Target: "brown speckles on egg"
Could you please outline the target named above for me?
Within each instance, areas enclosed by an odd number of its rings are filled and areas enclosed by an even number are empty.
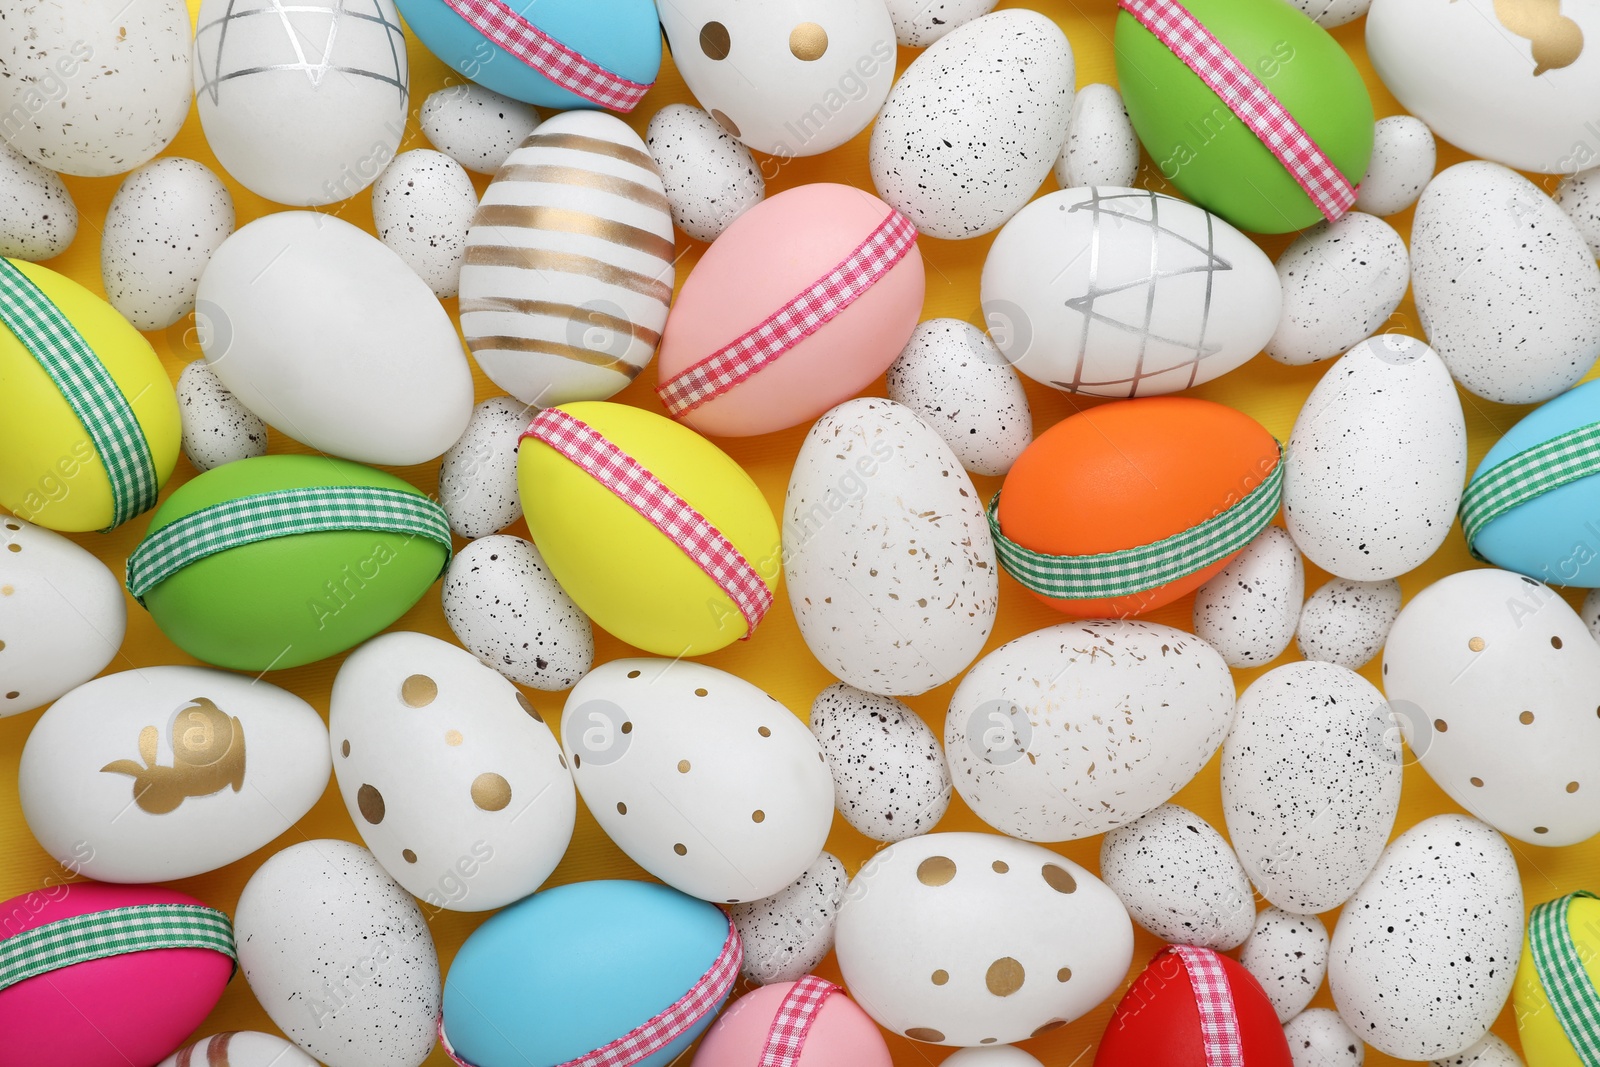
[[[933,829],[949,807],[952,789],[947,766],[933,731],[905,703],[839,683],[822,691],[811,706],[810,725],[834,778],[836,806],[849,824],[863,834],[881,841],[898,841]]]

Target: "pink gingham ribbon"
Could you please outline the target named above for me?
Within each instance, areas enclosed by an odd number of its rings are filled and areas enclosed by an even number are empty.
[[[1165,952],[1177,955],[1185,968],[1199,1010],[1203,1048],[1208,1067],[1244,1067],[1245,1062],[1235,1005],[1221,958],[1212,950],[1194,946],[1172,945]]]
[[[641,515],[682,550],[735,603],[747,623],[747,637],[752,634],[774,601],[773,593],[744,556],[715,526],[638,462],[580,420],[556,408],[548,408],[535,417],[521,437],[539,440],[579,467]]]
[[[915,245],[918,233],[910,221],[893,209],[855,250],[827,274],[737,339],[657,386],[657,392],[670,414],[677,418],[744,382],[836,317],[894,268]]]
[[[841,991],[839,987],[823,979],[808,975],[795,982],[786,994],[772,1023],[757,1067],[797,1067],[807,1035],[827,998]]]
[[[1270,150],[1329,221],[1336,221],[1354,205],[1358,191],[1289,113],[1273,94],[1177,0],[1120,0],[1118,4],[1198,75]]]
[[[630,81],[610,71],[549,36],[515,12],[502,0],[443,0],[446,4],[492,42],[553,82],[590,102],[612,110],[628,112],[635,108],[651,86]]]
[[[727,937],[718,955],[709,968],[687,992],[665,1010],[621,1037],[599,1048],[555,1067],[629,1067],[669,1046],[719,1005],[725,999],[737,978],[742,961],[742,946],[734,924],[730,921]],[[449,1058],[460,1067],[476,1067],[456,1053],[446,1036],[442,1014],[437,1025],[441,1044]]]

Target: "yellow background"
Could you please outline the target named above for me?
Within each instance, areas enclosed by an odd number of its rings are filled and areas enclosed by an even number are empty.
[[[833,680],[806,650],[782,596],[753,639],[702,659],[760,685],[804,718],[815,695]],[[0,900],[35,890],[63,872],[34,842],[19,811],[16,789],[19,754],[39,711],[0,720]],[[1328,364],[1289,369],[1263,357],[1192,394],[1233,405],[1286,441],[1301,404]],[[176,883],[175,887],[232,913],[246,879],[274,852],[300,840],[330,837],[360,841],[331,781],[320,802],[296,827],[258,852],[217,872]],[[977,280],[991,238],[951,243],[923,237],[920,244],[929,280],[923,318],[954,317],[980,324]],[[1115,8],[1112,0],[1034,0],[1022,5],[1008,1],[1000,7],[1033,6],[1059,21],[1076,55],[1078,85],[1116,81],[1111,44]],[[1595,843],[1550,850],[1514,842],[1528,905],[1598,882]],[[120,179],[66,179],[83,215],[76,243],[50,265],[100,293],[99,235],[105,211]],[[865,133],[824,157],[767,162],[769,192],[823,179],[871,188]],[[777,514],[805,427],[751,440],[718,441],[756,479]],[[582,808],[573,845],[549,884],[605,877],[646,877],[605,836]],[[1023,1046],[1052,1067],[1089,1062],[1115,997],[1087,1018]],[[130,598],[128,639],[107,672],[193,661],[177,650]],[[1000,616],[986,650],[1063,618],[1003,577]],[[410,40],[412,113],[402,149],[429,147],[415,119],[427,94],[456,79],[414,39]],[[1497,405],[1461,393],[1470,437],[1470,467],[1527,409]],[[232,1029],[275,1030],[239,975],[196,1036]],[[1432,814],[1457,810],[1419,766],[1409,765],[1396,834]],[[339,658],[268,676],[325,711]],[[1400,581],[1408,597],[1439,577],[1473,566],[1456,530],[1432,560]],[[110,535],[75,536],[118,574],[149,520],[141,516]],[[150,337],[172,378],[200,354],[190,319]],[[670,102],[694,102],[668,58],[656,86],[628,121],[642,134],[651,115]],[[1359,22],[1333,31],[1365,75],[1379,117],[1403,111],[1370,71]],[[1216,760],[1175,798],[1223,829]],[[484,916],[440,912],[430,920],[443,968]],[[1028,384],[1036,428],[1041,431],[1083,407],[1081,399]],[[879,846],[837,819],[828,846],[853,874]],[[436,586],[393,628],[417,630],[450,639]],[[166,154],[196,158],[221,173],[193,113]],[[889,1037],[896,1064],[905,1067],[940,1061],[950,1050]],[[939,735],[954,682],[909,701]],[[230,182],[241,224],[279,208]],[[652,367],[617,399],[658,411]],[[370,230],[370,200],[366,192],[326,209]],[[1058,851],[1090,869],[1097,869],[1099,838],[1058,846]],[[940,830],[987,830],[957,798]],[[1189,628],[1192,597],[1150,615],[1152,621]],[[427,492],[436,489],[437,462],[396,471]],[[1422,337],[1409,297],[1386,328]],[[679,284],[706,247],[680,235]],[[563,695],[528,692],[549,723],[557,722]],[[598,631],[597,663],[630,654],[632,650]],[[1159,949],[1158,940],[1140,931],[1135,948],[1134,973]],[[1508,1007],[1494,1030],[1515,1044],[1515,1026]],[[274,431],[272,452],[306,451]],[[182,458],[166,493],[195,474]],[[1163,184],[1146,159],[1139,182],[1160,188]],[[479,400],[500,392],[480,374],[476,375]],[[1440,168],[1467,157],[1441,144]],[[984,500],[998,488],[999,479],[975,478]],[[1290,237],[1263,239],[1266,252],[1276,257]],[[1329,577],[1308,564],[1307,593]],[[1403,234],[1409,231],[1410,211],[1390,220]],[[1235,672],[1241,689],[1261,671]],[[900,49],[901,71],[919,53]],[[427,1064],[444,1067],[448,1060],[437,1049]],[[1369,1049],[1369,1064],[1394,1062]],[[838,979],[831,956],[820,973]],[[1325,987],[1313,1004],[1332,1007]],[[1555,178],[1534,176],[1544,188],[1554,190]],[[1362,673],[1378,683],[1376,661]],[[488,179],[474,175],[480,194]],[[521,521],[508,532],[527,534]]]

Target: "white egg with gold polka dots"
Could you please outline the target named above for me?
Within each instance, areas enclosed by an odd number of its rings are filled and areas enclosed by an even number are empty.
[[[334,680],[329,721],[335,776],[349,813],[368,848],[397,882],[432,908],[474,912],[498,908],[536,891],[560,861],[572,837],[576,813],[576,793],[559,745],[537,710],[514,685],[459,647],[421,633],[393,632],[369,640],[348,657]]]
[[[834,782],[820,746],[803,721],[769,694],[734,675],[689,660],[620,659],[591,670],[568,695],[559,732],[580,794],[602,828],[634,862],[675,889],[718,905],[768,898],[791,884],[815,862],[825,845],[834,810]]]
[[[1041,846],[987,833],[936,833],[908,839],[877,853],[851,881],[837,919],[835,947],[840,968],[851,997],[883,1027],[917,1041],[971,1047],[1011,1043],[1061,1028],[1092,1010],[1114,992],[1127,973],[1134,943],[1129,913],[1109,887],[1084,868]]]

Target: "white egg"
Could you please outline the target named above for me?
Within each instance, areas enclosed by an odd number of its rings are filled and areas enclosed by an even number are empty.
[[[1575,225],[1589,247],[1591,253],[1600,256],[1600,169],[1591,169],[1563,178],[1555,190],[1554,199]]]
[[[1067,137],[1075,80],[1073,50],[1056,23],[1036,11],[1017,9],[986,14],[960,26],[917,57],[894,85],[873,129],[869,151],[870,174],[881,197],[908,218],[927,236],[949,239],[972,238],[999,228],[1031,199],[1051,169]]]
[[[1252,932],[1241,948],[1239,960],[1263,988],[1273,1005],[1280,1023],[1285,1023],[1304,1010],[1320,988],[1326,973],[1329,935],[1321,920],[1314,915],[1296,915],[1270,905],[1257,914]]]
[[[176,388],[181,421],[183,450],[192,465],[202,472],[230,462],[267,454],[268,434],[266,423],[249,410],[223,385],[209,365],[202,359],[188,364],[181,373]]]
[[[748,149],[701,109],[685,104],[672,104],[659,110],[650,121],[644,140],[658,169],[676,226],[695,240],[714,241],[738,217],[765,197],[765,176]]]
[[[1090,872],[1045,848],[994,835],[970,833],[937,833],[899,842],[874,855],[852,879],[838,917],[835,954],[851,997],[884,1028],[918,1041],[958,1046],[1014,1042],[1073,1021],[1097,1007],[1122,982],[1131,961],[1133,938],[1128,915],[1114,893]]]
[[[55,702],[34,727],[23,750],[18,777],[22,813],[43,849],[59,860],[79,856],[73,868],[96,880],[124,883],[163,882],[207,873],[240,859],[290,829],[321,798],[330,774],[326,729],[316,710],[292,693],[245,675],[188,666],[155,666],[105,676],[78,687]]]
[[[1067,139],[1054,166],[1054,176],[1062,188],[1099,186],[1132,187],[1138,169],[1140,144],[1120,95],[1115,87],[1101,83],[1093,83],[1078,91],[1072,103]]]
[[[1495,1034],[1489,1033],[1479,1042],[1456,1056],[1432,1061],[1431,1067],[1523,1067],[1523,1061],[1507,1043]]]
[[[163,158],[139,168],[122,181],[107,211],[101,245],[101,270],[108,301],[139,330],[163,330],[194,310],[199,279],[214,252],[234,230],[235,216],[232,196],[217,176],[201,163],[185,158]]]
[[[1317,589],[1301,609],[1297,626],[1297,642],[1300,653],[1305,659],[1331,662],[1357,671],[1372,660],[1381,649],[1400,610],[1402,597],[1399,583],[1394,579],[1366,582],[1335,578]]]
[[[1366,14],[1372,0],[1291,0],[1292,4],[1322,27],[1328,29],[1347,24]]]
[[[1399,1059],[1421,1060],[1453,1057],[1483,1038],[1512,990],[1523,937],[1523,895],[1515,858],[1505,840],[1488,826],[1464,816],[1445,814],[1422,821],[1392,842],[1367,880],[1341,911],[1330,948],[1329,981],[1340,1015],[1355,1034],[1381,1052]]]
[[[1580,615],[1585,625],[1598,642],[1600,642],[1600,589],[1595,589],[1586,594],[1581,606]]]
[[[419,119],[422,131],[433,146],[468,170],[480,174],[494,174],[510,154],[539,124],[539,113],[530,105],[504,96],[475,83],[461,82],[433,92],[423,102]]]
[[[1319,362],[1339,355],[1375,333],[1392,315],[1409,287],[1410,267],[1406,245],[1398,233],[1379,217],[1353,211],[1333,223],[1321,223],[1300,234],[1277,259],[1276,267],[1283,295],[1283,308],[1278,328],[1264,349],[1271,358],[1290,366]]]
[[[46,260],[63,253],[76,237],[79,218],[78,209],[60,176],[23,155],[4,140],[0,140],[0,256],[35,261]]]
[[[893,698],[869,693],[840,682],[821,691],[811,707],[810,728],[821,746],[833,777],[836,808],[854,829],[875,840],[892,842],[931,831],[948,809],[951,797],[950,775],[939,742],[927,724],[905,704]]]
[[[1437,150],[1433,133],[1424,122],[1410,115],[1398,115],[1381,118],[1375,123],[1373,150],[1367,172],[1359,186],[1355,209],[1377,216],[1387,216],[1399,213],[1414,203],[1433,175],[1437,160]]]
[[[1002,476],[1033,439],[1031,410],[1021,381],[984,331],[957,319],[935,319],[920,323],[901,355],[887,370],[887,391],[890,399],[913,410],[944,439],[964,467],[973,474]]]
[[[516,474],[519,439],[534,414],[527,405],[509,396],[495,396],[477,404],[462,435],[443,455],[439,475],[438,497],[456,533],[469,539],[499,532],[523,516]]]
[[[161,1062],[160,1067],[250,1067],[318,1067],[317,1063],[295,1046],[279,1037],[259,1032],[239,1031],[216,1034],[187,1046]]]
[[[420,148],[399,154],[381,173],[372,188],[372,213],[377,234],[441,299],[456,296],[466,245],[466,236],[478,206],[477,193],[467,172],[446,154]]]
[[[790,884],[817,860],[832,824],[834,786],[818,742],[795,715],[768,694],[737,677],[691,661],[622,658],[594,669],[572,690],[563,712],[561,738],[583,799],[603,830],[636,863],[677,890],[719,904],[767,898]]]
[[[993,10],[999,0],[886,0],[898,43],[904,47],[921,48],[930,45],[960,26]]]
[[[1580,231],[1550,197],[1522,176],[1498,164],[1474,160],[1450,167],[1431,180],[1418,202],[1411,231],[1413,296],[1424,331],[1451,373],[1467,391],[1498,403],[1523,404],[1545,401],[1577,383],[1600,356],[1600,268]]]
[[[1336,1011],[1318,1008],[1305,1011],[1287,1022],[1283,1028],[1295,1067],[1361,1067],[1364,1061],[1365,1044],[1346,1024]]]
[[[1108,832],[1100,850],[1100,874],[1139,925],[1167,942],[1227,950],[1240,946],[1250,934],[1255,916],[1254,897],[1247,877],[1232,849],[1217,831],[1193,812],[1175,804],[1163,804],[1131,823]]]
[[[944,726],[945,748],[956,790],[979,817],[1002,832],[1033,841],[1062,841],[1088,837],[1131,822],[1173,796],[1211,759],[1233,722],[1235,691],[1227,666],[1215,650],[1192,635],[1164,626],[1138,621],[1068,622],[1029,633],[995,650],[976,663],[952,695]]]
[[[273,855],[251,876],[240,896],[233,923],[240,966],[251,992],[280,1030],[303,1049],[332,1067],[420,1067],[435,1045],[442,990],[438,958],[424,912],[363,847],[339,840],[311,840],[294,844]]]
[[[1285,529],[1269,525],[1217,574],[1197,590],[1193,610],[1194,632],[1219,652],[1230,667],[1240,668],[1266,665],[1287,649],[1293,638],[1304,593],[1304,566],[1299,552]]]
[[[121,581],[96,556],[60,534],[8,515],[0,517],[0,652],[0,718],[32,710],[50,703],[101,672],[117,655],[126,633],[127,615]]]
[[[957,1051],[943,1061],[946,1067],[1042,1067],[1041,1061],[1019,1048],[1009,1045],[995,1045],[964,1048]]]
[[[727,906],[728,913],[739,933],[744,949],[741,973],[750,981],[763,985],[796,981],[813,972],[832,949],[836,917],[849,879],[843,864],[829,852],[822,852],[814,863],[791,884],[770,897]]]
[[[594,660],[595,644],[591,623],[557,582],[534,545],[513,535],[492,535],[472,541],[454,556],[444,575],[442,599],[446,621],[461,644],[482,661],[514,682],[544,691],[561,691],[571,688],[588,672]]]

